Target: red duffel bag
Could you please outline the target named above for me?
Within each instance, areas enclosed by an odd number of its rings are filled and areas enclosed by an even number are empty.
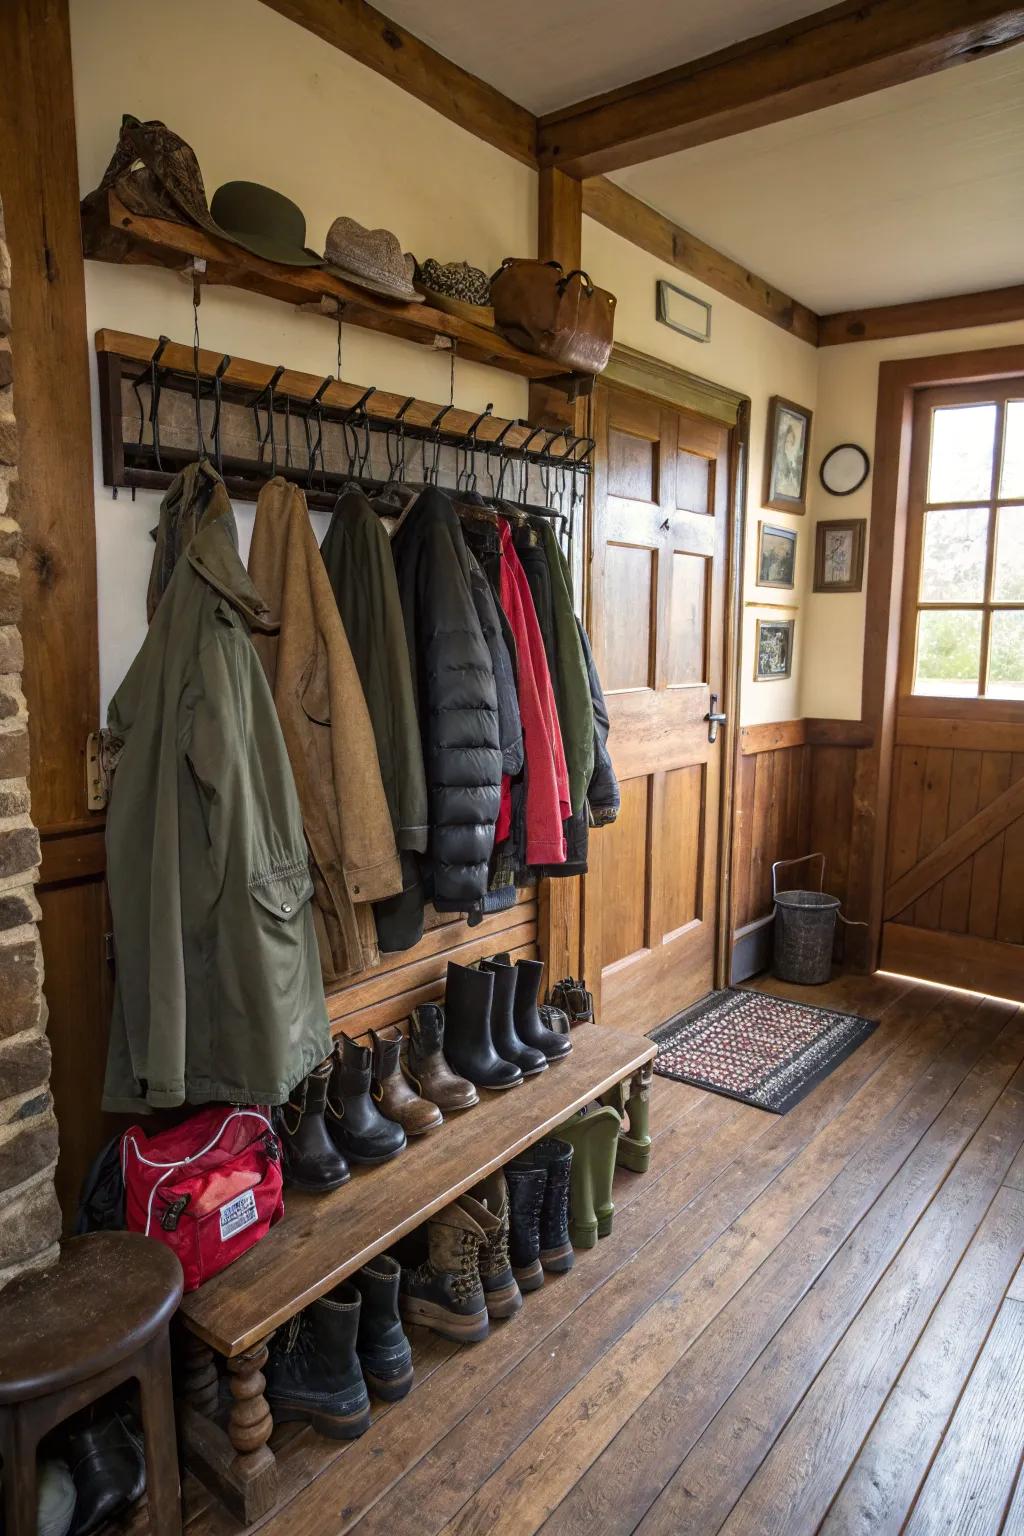
[[[282,1177],[279,1144],[267,1111],[261,1107],[231,1108],[210,1105],[175,1127],[150,1137],[137,1125],[125,1132],[120,1143],[127,1227],[165,1243],[177,1254],[185,1274],[184,1291],[193,1291],[252,1247],[283,1214]]]

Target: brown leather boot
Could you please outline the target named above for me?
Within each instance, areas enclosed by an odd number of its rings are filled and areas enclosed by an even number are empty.
[[[380,1031],[370,1030],[373,1042],[372,1095],[382,1114],[402,1125],[407,1136],[419,1135],[443,1125],[443,1116],[437,1105],[416,1093],[403,1076],[400,1067],[400,1053],[404,1037],[397,1026],[392,1025]]]
[[[500,1226],[500,1220],[476,1202],[463,1197],[440,1211],[427,1222],[428,1258],[415,1269],[402,1268],[399,1307],[404,1323],[426,1327],[458,1342],[477,1342],[486,1337],[489,1329],[488,1311],[479,1271],[480,1248]],[[475,1214],[464,1208],[465,1203],[474,1208]]]
[[[409,1031],[402,1055],[402,1066],[409,1081],[418,1092],[445,1113],[471,1107],[480,1101],[475,1085],[454,1072],[443,1055],[444,1011],[439,1005],[424,1005],[414,1010],[409,1021]]]

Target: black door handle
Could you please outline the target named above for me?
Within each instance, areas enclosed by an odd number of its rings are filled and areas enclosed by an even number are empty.
[[[711,693],[709,697],[710,710],[704,717],[708,723],[708,740],[712,745],[717,740],[718,728],[727,721],[727,714],[717,711],[718,697],[717,693]]]

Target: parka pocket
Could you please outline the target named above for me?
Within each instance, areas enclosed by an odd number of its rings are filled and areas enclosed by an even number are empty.
[[[295,868],[250,881],[250,892],[258,903],[281,922],[293,922],[313,894],[313,884],[307,865]]]

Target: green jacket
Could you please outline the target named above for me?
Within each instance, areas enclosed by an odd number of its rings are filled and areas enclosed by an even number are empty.
[[[312,882],[297,795],[272,697],[249,633],[249,626],[271,627],[267,609],[238,558],[235,523],[226,495],[221,495],[175,567],[145,641],[109,709],[108,726],[124,743],[113,785],[107,824],[108,879],[114,926],[116,986],[103,1105],[114,1112],[206,1102],[277,1103],[330,1052],[331,1042],[311,910]]]

